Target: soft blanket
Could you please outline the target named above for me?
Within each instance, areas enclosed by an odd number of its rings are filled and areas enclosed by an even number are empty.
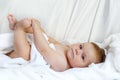
[[[96,64],[92,63],[89,67],[85,68],[75,68],[67,70],[63,72],[56,72],[52,70],[47,66],[37,65],[30,64],[29,62],[25,62],[22,58],[14,59],[12,59],[8,57],[1,53],[4,53],[11,50],[12,48],[12,37],[13,35],[9,33],[8,34],[4,34],[0,35],[0,51],[1,49],[0,56],[0,79],[3,80],[37,80],[71,80],[120,80],[120,33],[112,35],[105,39],[103,43],[101,43],[101,47],[105,48],[107,51],[106,59],[104,63]],[[7,78],[6,76],[7,74]],[[8,61],[10,62],[7,62]]]

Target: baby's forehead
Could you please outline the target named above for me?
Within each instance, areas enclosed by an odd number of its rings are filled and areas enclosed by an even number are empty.
[[[85,48],[94,48],[92,44],[87,42],[85,43],[80,43],[84,45],[82,46]]]
[[[84,49],[88,59],[90,62],[95,62],[96,58],[96,54],[97,55],[95,50],[92,44],[90,42],[88,45],[87,43],[86,47],[84,43]]]

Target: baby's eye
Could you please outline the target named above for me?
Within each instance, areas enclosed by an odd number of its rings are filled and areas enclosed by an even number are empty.
[[[85,58],[84,55],[81,56],[82,60],[86,59]]]
[[[81,44],[80,47],[81,50],[83,48]]]

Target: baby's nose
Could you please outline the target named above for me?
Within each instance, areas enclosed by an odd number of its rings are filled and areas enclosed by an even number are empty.
[[[76,51],[78,55],[80,55],[84,52],[82,50],[78,50]]]

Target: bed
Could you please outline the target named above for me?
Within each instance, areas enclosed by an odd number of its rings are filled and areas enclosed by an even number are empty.
[[[120,80],[120,21],[120,9],[120,4],[119,6],[120,0],[0,0],[0,12],[1,12],[0,17],[0,70],[0,80]],[[75,68],[67,70],[63,72],[56,72],[47,67],[41,66],[34,66],[26,64],[22,65],[20,65],[24,63],[21,59],[17,62],[21,61],[19,65],[16,61],[17,60],[9,60],[8,59],[8,63],[4,63],[6,60],[4,55],[1,55],[5,51],[13,45],[12,40],[13,35],[11,30],[9,29],[8,25],[8,21],[6,17],[9,13],[11,13],[15,15],[18,20],[27,17],[39,19],[41,23],[46,32],[53,37],[62,42],[67,42],[71,43],[80,42],[88,42],[92,41],[97,43],[98,44],[102,47],[106,49],[108,54],[106,55],[106,59],[104,63],[96,64],[93,63],[86,68]]]

